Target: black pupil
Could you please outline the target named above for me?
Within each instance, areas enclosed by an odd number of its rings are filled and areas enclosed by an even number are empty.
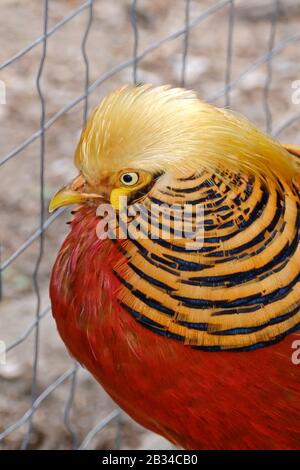
[[[124,174],[126,175],[123,175],[123,181],[126,183],[131,183],[133,179],[132,175],[128,174]]]

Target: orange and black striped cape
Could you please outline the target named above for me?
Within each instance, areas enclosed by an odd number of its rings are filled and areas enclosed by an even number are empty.
[[[300,223],[299,200],[299,189],[279,181],[263,180],[258,177],[247,177],[228,172],[212,175],[205,172],[184,177],[180,174],[166,180],[162,177],[142,203],[150,210],[151,206],[173,205],[174,210],[170,213],[171,223],[170,232],[161,213],[152,209],[151,215],[140,212],[138,219],[139,229],[144,236],[137,239],[128,229],[130,240],[123,243],[123,251],[129,262],[114,269],[124,288],[120,293],[120,303],[139,322],[156,333],[208,350],[246,350],[264,346],[280,340],[289,333],[298,329],[300,322],[300,255],[299,232]],[[187,239],[175,234],[184,208],[187,203],[192,210],[185,215],[190,218],[191,227],[195,226],[196,211],[192,207],[203,207],[203,239],[198,249],[193,246],[188,248]],[[157,234],[157,238],[151,237],[150,232]]]

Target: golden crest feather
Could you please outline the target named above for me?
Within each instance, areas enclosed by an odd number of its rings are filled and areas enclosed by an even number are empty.
[[[233,112],[215,107],[200,100],[193,91],[166,86],[156,87],[144,85],[139,87],[125,86],[110,94],[103,100],[90,117],[83,131],[75,155],[75,163],[89,182],[93,183],[110,174],[128,167],[146,170],[152,173],[163,171],[175,166],[184,170],[200,171],[204,169],[214,171],[220,167],[243,173],[272,178],[279,177],[290,183],[299,171],[299,166],[295,157],[286,150],[281,144],[258,129],[247,119]]]

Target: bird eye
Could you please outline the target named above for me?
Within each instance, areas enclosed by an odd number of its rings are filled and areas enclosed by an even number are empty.
[[[139,179],[139,175],[137,173],[133,172],[129,172],[121,175],[120,179],[121,183],[122,183],[127,186],[131,186],[137,183]]]

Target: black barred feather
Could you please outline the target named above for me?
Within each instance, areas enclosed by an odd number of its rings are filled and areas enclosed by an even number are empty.
[[[220,174],[211,174],[204,171],[200,174],[184,175],[178,171],[170,175],[163,175],[142,202],[147,209],[152,208],[152,213],[137,215],[134,219],[143,236],[137,239],[131,232],[133,228],[129,223],[129,240],[124,241],[122,248],[129,261],[125,267],[120,266],[116,273],[124,288],[119,296],[123,307],[140,323],[156,332],[205,350],[249,350],[276,342],[300,327],[300,251],[299,236],[300,230],[299,189],[282,181],[276,181],[224,171]],[[187,203],[192,209],[185,215],[191,229],[196,223],[196,209],[200,210],[203,236],[200,242],[192,239],[192,231],[187,231],[180,237],[178,222]],[[170,230],[159,210],[165,204],[174,205],[170,217]],[[156,238],[152,239],[150,234],[156,232]]]

